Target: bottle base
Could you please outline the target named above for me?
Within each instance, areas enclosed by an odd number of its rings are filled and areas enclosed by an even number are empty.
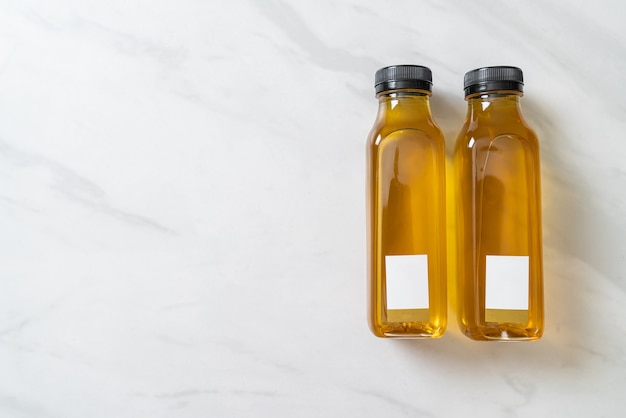
[[[466,327],[462,327],[463,334],[472,340],[481,341],[516,342],[531,341],[536,341],[540,339],[542,335],[542,331],[536,328],[525,328],[519,324],[503,323],[499,324],[487,323],[485,325],[472,328]]]
[[[388,323],[372,329],[374,335],[383,338],[393,338],[416,339],[425,339],[438,338],[442,337],[445,332],[445,327],[441,326],[436,326],[430,323],[409,323],[404,322],[400,323]]]

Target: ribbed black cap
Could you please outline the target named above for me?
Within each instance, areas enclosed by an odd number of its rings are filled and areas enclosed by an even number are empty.
[[[523,73],[520,68],[511,66],[495,66],[480,68],[467,72],[464,78],[464,84],[465,96],[475,93],[498,90],[510,90],[523,91]]]
[[[412,65],[394,65],[379,69],[375,75],[375,89],[377,94],[384,91],[399,89],[416,89],[432,91],[432,73],[430,69],[424,66]]]

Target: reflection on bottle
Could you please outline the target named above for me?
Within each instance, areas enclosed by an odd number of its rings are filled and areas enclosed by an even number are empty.
[[[499,254],[502,240],[502,223],[504,214],[503,207],[504,192],[505,190],[503,183],[494,175],[486,175],[477,181],[477,194],[476,198],[477,216],[477,234],[476,238],[479,257],[477,261],[477,265],[478,271],[476,276],[478,288],[483,290],[476,293],[477,301],[475,305],[477,310],[475,314],[480,324],[486,321],[485,315],[486,291],[486,254]]]
[[[503,182],[493,175],[486,175],[477,182],[477,188],[479,192],[478,199],[483,204],[478,206],[481,208],[482,212],[478,217],[479,224],[477,229],[479,232],[477,238],[479,251],[488,254],[499,254],[502,243],[502,232],[503,216],[505,215],[504,206],[504,197],[505,188]]]
[[[383,243],[384,253],[388,255],[393,255],[412,254],[413,248],[413,217],[411,189],[410,185],[402,182],[401,174],[402,164],[400,158],[400,147],[396,146],[394,154],[393,167],[393,176],[389,183],[389,194],[387,199],[387,204],[383,209],[383,222],[386,232],[383,237]]]

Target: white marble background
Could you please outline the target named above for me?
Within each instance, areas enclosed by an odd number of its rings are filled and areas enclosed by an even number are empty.
[[[626,8],[621,1],[339,1],[191,1],[1,0],[0,5],[0,418],[323,417],[618,417],[623,413],[626,381],[626,45]],[[508,64],[523,67],[526,78],[525,112],[542,140],[547,330],[539,343],[502,344],[476,343],[461,336],[453,320],[444,339],[433,341],[378,340],[367,331],[365,315],[364,143],[376,112],[372,75],[381,65],[419,63],[434,70],[433,110],[451,145],[464,117],[462,74],[478,66]]]

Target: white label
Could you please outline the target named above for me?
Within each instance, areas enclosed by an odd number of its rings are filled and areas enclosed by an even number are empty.
[[[408,255],[386,256],[385,260],[386,264],[386,283],[387,309],[423,309],[429,307],[428,268],[428,257],[425,255]]]
[[[501,256],[487,255],[486,258],[485,309],[494,309],[528,310],[529,288],[529,256]]]

